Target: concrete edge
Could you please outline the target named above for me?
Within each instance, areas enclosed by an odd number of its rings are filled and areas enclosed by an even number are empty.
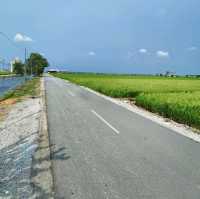
[[[87,87],[78,85],[82,88],[92,93],[120,106],[145,118],[150,120],[155,123],[159,124],[161,126],[169,129],[176,133],[177,133],[183,136],[200,143],[200,137],[199,130],[194,129],[186,125],[178,123],[172,120],[168,119],[142,108],[135,105],[132,105],[122,101],[122,100],[110,97],[93,90]],[[64,80],[68,82],[70,81],[66,80]]]
[[[39,124],[39,134],[38,149],[34,155],[33,160],[33,166],[32,171],[34,174],[32,178],[32,182],[34,195],[33,198],[45,198],[54,199],[54,195],[53,174],[52,169],[50,141],[48,130],[47,110],[46,97],[45,90],[44,77],[42,77],[40,81],[40,96],[41,114]]]

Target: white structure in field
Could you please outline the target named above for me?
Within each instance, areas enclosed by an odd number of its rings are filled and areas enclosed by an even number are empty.
[[[14,67],[13,67],[15,63],[21,62],[20,58],[16,57],[10,62],[10,72],[13,73]]]
[[[57,68],[52,68],[46,71],[49,73],[54,73],[59,72],[61,71]]]

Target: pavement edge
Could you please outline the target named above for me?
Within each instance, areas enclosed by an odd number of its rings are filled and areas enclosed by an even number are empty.
[[[85,90],[96,95],[105,99],[132,112],[147,119],[152,121],[152,122],[156,123],[161,126],[171,130],[174,132],[179,134],[196,142],[199,142],[200,144],[200,137],[199,130],[194,129],[186,125],[178,123],[172,120],[168,119],[142,108],[135,105],[124,102],[122,100],[115,98],[110,97],[98,92],[91,89],[87,87],[78,85],[79,86]],[[70,81],[66,80],[64,80],[68,82]]]
[[[45,198],[54,199],[54,195],[53,174],[52,170],[51,153],[51,148],[48,130],[47,113],[47,108],[46,99],[45,88],[44,77],[42,77],[40,81],[40,98],[41,112],[39,124],[39,132],[38,147],[35,153],[33,158],[32,179],[33,190],[34,194],[33,198]]]

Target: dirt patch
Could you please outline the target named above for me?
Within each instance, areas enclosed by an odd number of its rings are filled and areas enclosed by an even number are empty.
[[[30,99],[34,99],[40,97],[39,95],[40,93],[40,78],[35,78],[33,79],[28,81],[23,85],[18,87],[13,91],[9,93],[9,92],[2,98],[0,98],[0,122],[1,122],[6,119],[10,110],[11,110],[12,106],[18,102],[21,102]]]
[[[16,103],[16,99],[6,99],[8,100],[0,101],[0,120],[1,122],[4,118],[5,120],[5,118],[9,112],[13,104],[14,105]]]

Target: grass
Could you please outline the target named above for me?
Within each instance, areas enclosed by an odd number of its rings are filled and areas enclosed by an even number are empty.
[[[149,76],[118,75],[93,74],[71,73],[58,73],[53,75],[60,78],[66,79],[77,84],[88,87],[109,96],[119,98],[134,98],[136,104],[145,108],[153,112],[159,113],[161,115],[169,118],[181,123],[183,123],[193,127],[200,128],[200,80],[196,78],[186,78],[182,77],[172,78]]]
[[[7,71],[0,71],[0,77],[2,74],[2,76],[6,75],[10,75],[11,73]]]
[[[145,108],[153,112],[159,113],[160,114],[165,117],[172,119],[178,122],[186,124],[190,126],[195,127],[200,129],[200,92],[198,91],[196,92],[190,92],[184,93],[186,92],[178,93],[162,93],[140,94],[140,95],[136,97],[136,104]]]
[[[28,81],[24,84],[20,86],[18,86],[15,90],[7,92],[1,99],[0,97],[0,101],[1,101],[12,98],[13,99],[20,100],[25,97],[34,97],[38,95],[39,93],[40,78],[33,78],[33,79]]]

